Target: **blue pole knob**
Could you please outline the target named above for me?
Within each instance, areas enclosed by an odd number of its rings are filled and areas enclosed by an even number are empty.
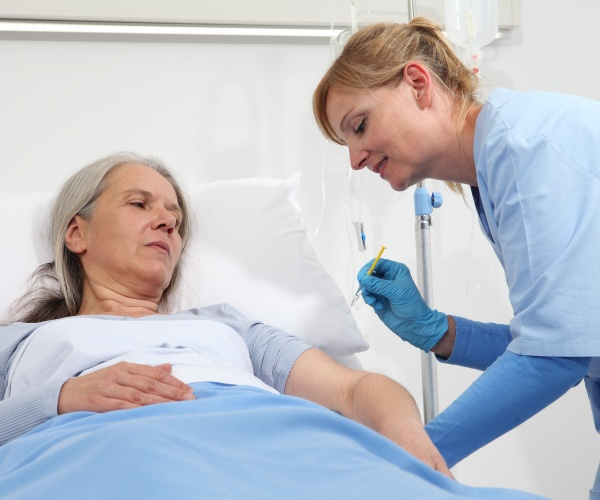
[[[419,216],[422,215],[428,215],[432,213],[433,208],[439,208],[443,202],[443,197],[441,193],[435,192],[430,195],[426,188],[418,187],[415,191],[414,195],[415,215]]]

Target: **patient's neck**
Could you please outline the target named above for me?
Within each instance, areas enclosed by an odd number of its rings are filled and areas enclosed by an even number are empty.
[[[125,291],[116,291],[110,288],[97,284],[86,281],[84,285],[83,297],[81,306],[77,315],[113,315],[120,316],[139,317],[157,314],[160,297],[144,297],[136,296]]]

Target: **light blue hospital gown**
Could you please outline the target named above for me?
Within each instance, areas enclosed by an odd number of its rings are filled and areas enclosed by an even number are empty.
[[[600,103],[576,96],[539,92],[515,92],[499,88],[494,91],[478,116],[475,132],[474,153],[478,186],[472,189],[482,228],[504,268],[514,314],[509,326],[480,323],[456,317],[457,327],[456,346],[452,355],[446,362],[486,370],[474,385],[427,426],[428,432],[451,466],[488,442],[514,427],[552,402],[585,377],[596,426],[600,430],[600,362],[600,156]]]
[[[393,499],[404,498],[530,500],[540,497],[523,492],[504,489],[470,487],[449,479],[413,457],[391,441],[370,429],[312,402],[250,386],[202,382],[193,385],[197,399],[103,413],[77,412],[56,416],[56,389],[13,398],[27,405],[25,412],[10,403],[13,397],[0,401],[0,424],[5,442],[0,448],[0,496],[3,500],[59,498],[69,500],[118,498],[175,499],[221,498],[242,499]],[[168,316],[154,316],[138,319],[106,317],[107,329],[112,321],[210,320],[224,322],[236,330],[247,343],[255,375],[282,393],[291,367],[300,354],[311,346],[277,329],[246,318],[229,306],[214,306]],[[0,330],[0,382],[5,385],[8,360],[21,340],[27,337],[36,325],[15,324]],[[17,426],[18,415],[31,426],[31,410],[44,414],[44,410],[55,415],[20,436],[8,436],[6,426]],[[39,408],[33,402],[37,397],[45,400]]]

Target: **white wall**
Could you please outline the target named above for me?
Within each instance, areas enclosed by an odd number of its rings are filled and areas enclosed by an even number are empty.
[[[385,256],[402,260],[415,270],[412,192],[396,193],[367,172],[349,175],[346,150],[324,142],[313,121],[310,102],[313,89],[331,60],[328,44],[277,41],[259,43],[248,40],[144,40],[122,37],[111,41],[101,38],[0,35],[0,190],[53,190],[70,173],[100,156],[116,150],[128,149],[161,157],[179,172],[184,183],[252,176],[286,177],[297,170],[303,175],[299,197],[309,232],[321,259],[350,298],[354,290],[356,269],[384,244],[388,247]],[[533,419],[456,466],[456,478],[468,484],[519,488],[561,500],[586,498],[600,455],[600,448],[583,387],[579,386]],[[537,89],[563,91],[600,99],[595,49],[600,3],[593,0],[521,0],[522,27],[485,49],[483,70],[490,84],[522,90]],[[511,316],[503,274],[479,230],[472,209],[440,184],[431,182],[427,187],[444,192],[445,205],[434,214],[433,249],[436,306],[443,311],[482,320],[506,322]],[[368,308],[359,304],[355,316],[373,348],[359,357],[365,368],[385,372],[407,386],[420,404],[420,372],[418,351],[398,340],[375,320]],[[438,365],[440,408],[444,408],[478,376],[473,370]],[[367,227],[369,251],[359,255],[346,225],[360,217]],[[1,244],[13,244],[5,233]]]

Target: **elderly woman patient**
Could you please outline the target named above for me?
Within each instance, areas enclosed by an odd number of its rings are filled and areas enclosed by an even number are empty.
[[[527,493],[488,488],[472,488],[456,482],[424,430],[414,399],[398,384],[384,376],[346,368],[294,336],[244,316],[227,304],[169,314],[169,294],[178,284],[180,257],[188,239],[190,226],[185,196],[170,171],[157,159],[119,152],[85,167],[65,182],[53,205],[50,230],[55,260],[37,269],[30,290],[17,303],[13,323],[0,329],[0,487],[3,498],[159,498],[306,498],[310,496],[354,498],[415,498],[422,494],[443,498],[533,498]]]

